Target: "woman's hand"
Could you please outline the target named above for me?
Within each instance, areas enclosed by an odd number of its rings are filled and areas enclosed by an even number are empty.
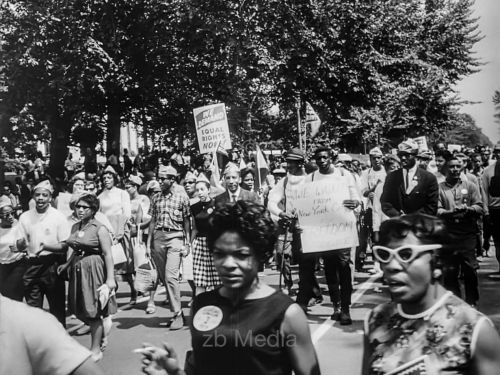
[[[106,284],[110,290],[115,290],[117,286],[116,281],[115,282],[114,278],[113,278],[106,280]]]
[[[139,353],[142,353],[143,357],[142,361],[143,365],[142,371],[146,374],[151,375],[161,375],[165,374],[174,375],[179,375],[184,373],[180,367],[176,352],[171,345],[167,343],[163,343],[163,348],[156,347],[149,344],[143,344],[143,348],[138,350]]]

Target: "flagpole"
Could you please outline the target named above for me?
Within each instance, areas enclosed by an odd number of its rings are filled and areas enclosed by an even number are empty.
[[[256,162],[256,173],[258,177],[259,189],[261,188],[262,184],[261,185],[261,180],[259,164],[259,159],[258,154],[260,151],[260,147],[259,147],[257,142],[255,142],[256,150],[255,160]]]
[[[299,145],[299,147],[302,151],[303,150],[302,133],[302,127],[300,115],[300,98],[301,97],[297,96],[296,101],[297,123],[298,125]]]

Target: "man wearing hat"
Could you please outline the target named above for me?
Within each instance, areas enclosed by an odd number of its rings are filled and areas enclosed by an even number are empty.
[[[224,173],[224,179],[226,186],[226,191],[220,194],[215,197],[215,202],[216,206],[220,206],[229,203],[233,203],[240,200],[250,201],[256,203],[260,203],[259,196],[254,192],[249,191],[240,187],[241,180],[240,171],[239,167],[235,164],[231,162],[229,162],[226,167]]]
[[[292,248],[300,249],[300,234],[297,233],[296,226],[296,222],[297,218],[295,213],[291,212],[289,205],[287,207],[287,195],[294,186],[304,183],[306,176],[304,169],[305,153],[296,147],[287,152],[285,156],[287,163],[288,174],[283,178],[279,180],[269,193],[267,206],[274,220],[279,223],[279,234],[275,249],[277,266],[281,273],[284,279],[285,291],[291,294],[293,283],[291,270]]]
[[[159,171],[158,178],[161,184],[162,193],[153,197],[149,211],[151,218],[146,246],[148,254],[151,254],[159,273],[160,278],[166,287],[171,310],[174,314],[170,321],[170,329],[175,330],[183,327],[183,317],[181,307],[181,300],[179,278],[182,256],[186,256],[190,250],[190,210],[189,199],[185,191],[181,192],[173,187],[178,173],[175,168],[168,166]]]
[[[366,257],[366,252],[369,236],[373,237],[373,208],[375,196],[375,191],[378,185],[385,183],[386,172],[383,166],[383,154],[379,147],[374,147],[369,152],[371,167],[363,171],[361,175],[361,193],[366,202],[363,219],[364,225],[361,226],[360,231],[360,243],[356,257],[355,266],[356,270],[362,270],[364,260]]]
[[[49,181],[45,180],[34,187],[33,197],[36,207],[25,212],[19,217],[19,233],[20,237],[16,244],[19,250],[26,250],[28,257],[28,266],[23,278],[25,299],[29,306],[42,308],[44,296],[48,299],[50,311],[65,327],[65,281],[57,276],[57,267],[65,262],[65,254],[67,247],[64,241],[68,238],[71,229],[66,217],[60,212],[51,206],[53,188]]]
[[[402,168],[389,174],[386,178],[381,199],[381,204],[383,212],[390,217],[398,216],[403,214],[422,213],[435,216],[437,212],[439,188],[436,177],[431,173],[417,166],[417,161],[418,145],[413,140],[409,139],[398,145],[398,156],[401,162]]]
[[[432,159],[432,155],[431,151],[422,149],[420,149],[417,154],[417,158],[419,167],[425,170],[427,170],[430,162]]]

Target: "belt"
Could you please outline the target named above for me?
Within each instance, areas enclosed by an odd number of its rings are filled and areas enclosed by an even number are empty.
[[[154,229],[156,230],[166,232],[180,232],[183,230],[181,229],[175,229],[163,227],[159,227],[159,228]]]

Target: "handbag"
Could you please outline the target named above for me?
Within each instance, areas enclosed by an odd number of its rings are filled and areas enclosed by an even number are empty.
[[[111,247],[111,251],[113,259],[113,264],[116,265],[127,262],[127,258],[125,252],[125,251],[121,243],[117,242],[117,243],[112,245]]]
[[[157,282],[158,274],[154,264],[150,259],[146,259],[148,260],[136,269],[136,273],[134,282],[134,286],[137,291],[143,293],[143,294],[151,291],[155,289]]]
[[[134,264],[135,268],[137,268],[148,261],[146,254],[146,246],[142,240],[142,231],[138,229],[138,235],[131,240],[133,251],[133,256]]]

